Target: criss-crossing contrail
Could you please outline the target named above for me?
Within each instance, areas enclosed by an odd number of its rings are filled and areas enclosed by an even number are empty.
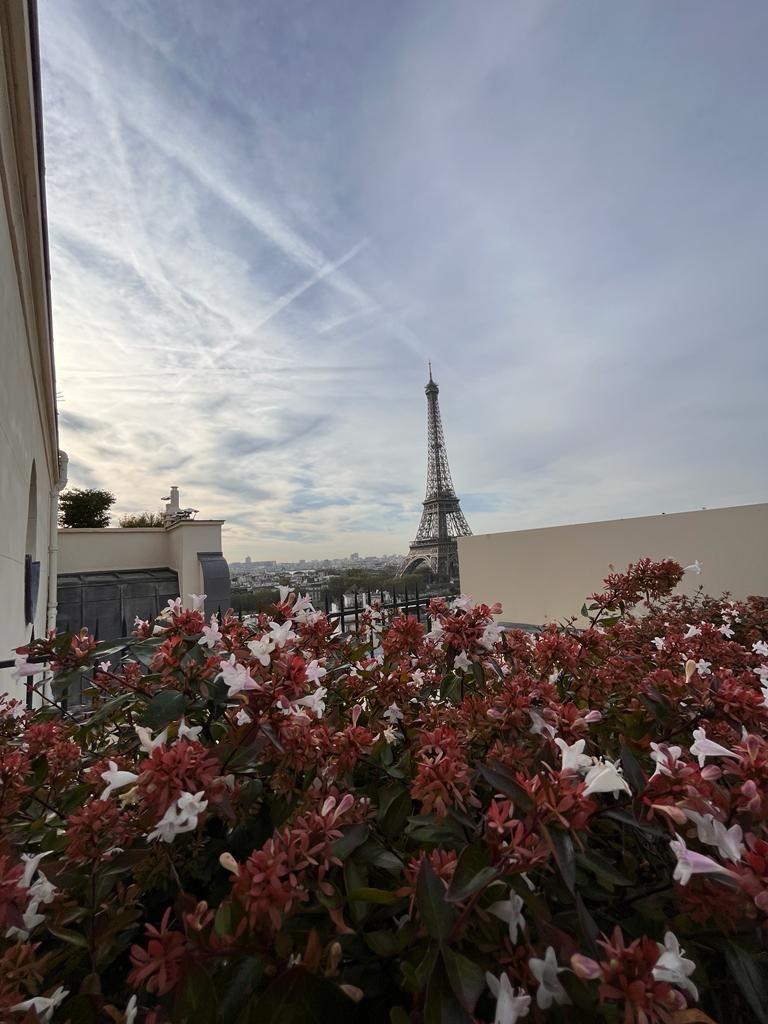
[[[324,264],[320,269],[299,285],[285,293],[276,300],[262,318],[256,321],[252,328],[254,334],[294,302],[297,298],[341,268],[358,254],[362,250],[368,246],[370,240],[364,239],[356,244],[337,260]],[[221,358],[244,343],[244,339],[235,339],[210,350],[208,356],[212,363]],[[191,371],[177,379],[175,383],[176,390],[188,381],[195,371]]]

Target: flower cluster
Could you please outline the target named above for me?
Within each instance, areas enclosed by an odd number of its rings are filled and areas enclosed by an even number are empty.
[[[185,611],[178,599],[119,644],[99,644],[85,631],[38,640],[19,651],[18,670],[33,686],[41,659],[55,662],[54,696],[76,675],[91,680],[88,709],[75,715],[50,702],[34,713],[0,698],[0,1020],[158,1024],[187,1020],[303,1020],[309,1006],[316,1021],[455,1021],[470,1024],[589,1020],[641,1024],[767,1021],[768,989],[762,965],[768,929],[768,600],[673,595],[684,571],[700,574],[703,566],[644,560],[610,576],[582,609],[590,625],[550,625],[535,634],[498,625],[499,607],[434,598],[422,619],[373,606],[360,613],[357,634],[345,635],[306,599],[284,588],[274,608],[244,620],[230,613],[205,620],[200,597]]]

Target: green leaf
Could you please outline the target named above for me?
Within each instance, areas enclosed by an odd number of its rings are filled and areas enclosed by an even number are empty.
[[[471,1017],[461,1005],[454,994],[453,990],[442,962],[438,960],[429,980],[424,1011],[424,1024],[471,1024]]]
[[[768,987],[765,981],[765,967],[756,963],[756,957],[749,951],[725,938],[724,945],[727,964],[730,972],[755,1016],[755,1021],[761,1024],[768,1024]]]
[[[366,902],[380,904],[390,904],[398,902],[401,897],[396,896],[393,892],[382,889],[370,887],[361,887],[355,889],[348,893],[347,898],[350,902]]]
[[[633,885],[632,881],[621,872],[605,858],[591,849],[583,851],[577,851],[575,855],[576,863],[596,876],[599,880],[603,879],[612,885],[625,886]]]
[[[449,673],[442,681],[440,687],[440,697],[444,700],[446,700],[455,705],[461,702],[461,686],[462,682],[461,678],[454,673]]]
[[[136,638],[132,636],[118,639],[103,641],[97,644],[90,655],[92,663],[103,661],[115,654],[122,652],[136,642]]]
[[[378,931],[363,933],[362,937],[367,945],[377,956],[386,958],[398,956],[410,942],[413,934],[409,928],[405,927],[396,932],[386,931]]]
[[[595,956],[597,952],[596,940],[599,938],[600,932],[599,927],[585,905],[579,892],[577,890],[575,897],[577,913],[577,917],[582,936],[583,947],[590,955]]]
[[[640,795],[645,789],[647,785],[647,779],[635,755],[629,746],[623,741],[620,746],[620,760],[624,775],[631,787],[634,795]]]
[[[409,790],[398,783],[399,793],[388,805],[385,813],[380,816],[381,827],[386,836],[392,836],[401,834],[413,809],[413,802]]]
[[[551,846],[563,880],[572,894],[575,890],[575,874],[576,868],[573,842],[569,833],[555,826],[546,826],[542,825],[541,829],[547,837]]]
[[[232,932],[232,908],[231,904],[227,902],[221,903],[216,912],[214,922],[214,929],[217,934],[223,936],[229,936]]]
[[[472,1013],[480,995],[486,987],[485,975],[483,969],[476,963],[470,959],[445,947],[442,952],[443,961],[448,979],[454,993],[464,1008]]]
[[[354,1004],[337,986],[325,978],[309,973],[301,967],[294,967],[283,973],[259,996],[252,1000],[238,1019],[238,1024],[325,1024],[350,1021],[354,1010]]]
[[[334,856],[343,861],[355,850],[365,842],[368,836],[369,828],[367,824],[363,823],[357,823],[344,829],[344,834],[334,843],[332,848]]]
[[[470,845],[463,850],[458,860],[456,868],[447,892],[444,898],[450,903],[461,901],[485,886],[499,874],[490,864],[487,847],[479,845]]]
[[[181,1024],[214,1024],[217,1017],[217,1001],[216,992],[211,977],[198,965],[195,970],[189,972],[176,997],[174,1011],[173,1020]]]
[[[411,1015],[401,1007],[397,1006],[390,1009],[390,1024],[411,1024]]]
[[[136,695],[132,692],[126,692],[105,702],[83,723],[83,728],[87,730],[104,721],[111,718],[116,711],[136,700]]]
[[[187,705],[187,699],[182,692],[174,690],[165,690],[154,695],[150,701],[141,719],[141,724],[152,729],[159,729],[168,723],[181,717]]]
[[[241,1010],[246,1000],[259,986],[262,979],[263,966],[259,956],[247,956],[243,960],[232,965],[231,970],[225,973],[223,979],[217,974],[218,987],[221,994],[218,1009],[218,1021],[228,1021]]]
[[[608,818],[617,821],[635,828],[638,830],[657,837],[663,837],[667,835],[662,829],[635,818],[631,813],[618,808],[603,811],[600,816],[604,818]]]
[[[427,857],[423,857],[420,866],[416,889],[416,904],[425,927],[429,935],[441,943],[448,938],[456,918],[456,914],[453,908],[446,902],[444,885],[435,873]]]
[[[70,944],[84,949],[88,949],[88,942],[85,936],[80,932],[65,928],[49,925],[48,930],[52,935]]]
[[[524,812],[532,811],[534,805],[533,800],[520,785],[506,767],[497,762],[492,762],[491,764],[481,766],[481,773],[496,792],[500,792],[513,799],[517,807]]]

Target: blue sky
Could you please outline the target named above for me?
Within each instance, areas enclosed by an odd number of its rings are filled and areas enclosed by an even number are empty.
[[[425,482],[425,363],[433,361],[454,481],[474,533],[768,500],[767,426],[768,6],[761,0],[648,0],[639,3],[416,0],[39,0],[55,332],[62,444],[69,453],[72,486],[105,486],[118,495],[117,512],[157,509],[172,483],[203,516],[226,518],[225,555],[294,558],[405,549],[417,527]]]

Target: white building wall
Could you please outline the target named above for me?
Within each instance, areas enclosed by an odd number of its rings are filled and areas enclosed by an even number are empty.
[[[709,595],[719,596],[727,590],[736,598],[768,594],[768,503],[743,506],[475,536],[459,539],[459,556],[462,591],[478,601],[503,604],[502,621],[537,625],[578,616],[586,595],[599,590],[611,564],[619,571],[645,557],[655,559],[672,558],[684,566],[698,559],[703,565],[703,574],[686,573],[677,591],[693,596],[700,584]]]
[[[58,530],[59,546],[59,573],[74,573],[157,568],[170,568],[178,572],[180,593],[185,607],[190,607],[189,594],[202,594],[204,589],[202,570],[198,556],[200,552],[221,551],[221,535],[223,520],[186,520],[169,527],[146,528],[62,529]]]
[[[28,641],[34,625],[35,636],[45,634],[47,612],[51,498],[59,474],[52,349],[51,345],[44,213],[40,183],[41,156],[38,146],[32,49],[36,46],[34,27],[29,25],[27,4],[19,0],[5,0],[0,6],[0,662],[13,656],[13,648]],[[24,622],[24,566],[26,553],[40,563],[40,580],[34,623]],[[24,688],[8,669],[0,669],[0,690],[21,697]],[[30,485],[34,467],[35,480],[30,504]]]

